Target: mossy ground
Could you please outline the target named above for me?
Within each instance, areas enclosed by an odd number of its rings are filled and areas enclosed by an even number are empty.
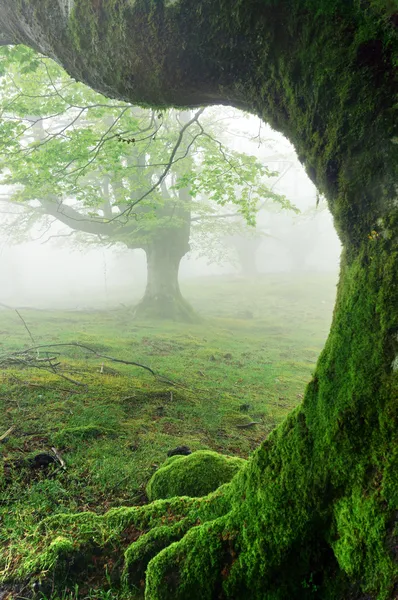
[[[255,281],[210,279],[182,286],[184,293],[204,319],[201,324],[153,323],[131,320],[132,311],[126,308],[99,312],[21,311],[38,344],[76,342],[88,345],[101,353],[146,364],[167,377],[180,383],[181,387],[161,383],[144,371],[133,367],[104,361],[105,373],[100,373],[102,360],[78,348],[59,348],[62,373],[88,385],[87,391],[45,371],[6,367],[1,374],[1,433],[13,425],[17,428],[1,444],[2,457],[8,461],[48,451],[54,445],[64,458],[67,468],[50,475],[14,470],[10,481],[1,488],[0,556],[2,577],[8,579],[22,573],[39,576],[44,564],[47,568],[58,552],[68,554],[71,545],[92,544],[89,573],[75,594],[88,595],[90,588],[109,589],[103,566],[119,560],[135,535],[141,535],[146,515],[134,511],[147,509],[151,523],[164,519],[164,503],[155,503],[152,508],[127,508],[116,514],[125,515],[118,526],[108,526],[86,511],[100,515],[120,506],[132,507],[146,503],[145,486],[170,449],[185,443],[193,450],[209,449],[246,458],[301,399],[328,331],[334,298],[334,277],[307,276],[301,278],[265,276]],[[30,346],[31,342],[18,316],[9,310],[0,312],[2,352],[6,353]],[[199,517],[199,508],[187,512],[182,500],[186,515],[178,519],[175,503],[169,513],[177,540]],[[82,528],[72,520],[69,535],[65,526],[68,513],[82,513]],[[109,537],[113,540],[106,560],[98,556],[98,546]],[[140,552],[143,557],[161,542],[143,538]],[[258,425],[246,430],[236,426],[258,420]],[[54,543],[43,555],[47,539]],[[45,525],[47,516],[55,517],[51,524]],[[116,541],[122,531],[125,542]]]

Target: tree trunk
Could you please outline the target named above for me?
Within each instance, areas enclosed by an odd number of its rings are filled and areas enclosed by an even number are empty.
[[[58,58],[74,76],[107,93],[133,101],[163,105],[232,104],[255,112],[290,139],[319,190],[325,193],[345,250],[332,329],[303,402],[263,444],[233,481],[205,499],[177,499],[98,518],[87,528],[74,516],[46,524],[38,565],[48,575],[55,565],[67,569],[75,552],[90,552],[96,526],[99,546],[108,535],[113,541],[130,524],[144,533],[124,554],[126,583],[143,577],[146,563],[146,600],[213,600],[217,598],[264,600],[310,599],[335,600],[367,598],[382,600],[397,598],[398,416],[398,202],[397,198],[398,142],[396,114],[398,46],[396,3],[386,0],[259,0],[235,1],[178,0],[167,2],[144,0],[52,2],[37,0],[22,2],[0,1],[0,37],[26,42]],[[69,547],[56,541],[71,530],[75,532]]]
[[[397,474],[398,470],[397,400],[398,340],[397,334],[398,280],[397,221],[384,223],[393,238],[384,239],[382,234],[364,242],[354,255],[343,257],[338,295],[332,330],[302,404],[260,447],[247,466],[228,487],[204,500],[202,506],[186,509],[186,516],[196,514],[202,525],[194,527],[178,544],[173,544],[152,559],[147,570],[147,598],[159,600],[213,599],[217,598],[263,600],[280,600],[320,598],[330,600],[396,598],[398,584],[396,554],[398,539],[396,521],[398,502]]]
[[[172,235],[165,235],[155,240],[150,246],[145,249],[147,260],[147,283],[144,297],[136,308],[136,317],[146,319],[168,319],[180,321],[196,321],[198,318],[189,303],[183,298],[180,290],[178,277],[180,262],[186,252],[186,247],[178,245]]]
[[[240,276],[248,278],[253,278],[258,275],[257,262],[257,252],[261,244],[261,238],[251,237],[235,236],[232,240],[232,244],[236,251],[238,257],[240,269]]]
[[[148,234],[149,242],[144,248],[147,259],[147,282],[145,294],[142,300],[136,308],[136,317],[146,319],[170,319],[178,321],[194,322],[199,320],[198,316],[190,305],[182,296],[179,285],[179,268],[181,260],[190,249],[189,245],[191,221],[191,207],[192,199],[188,188],[182,188],[178,190],[178,200],[170,197],[164,181],[161,187],[164,203],[157,215],[159,226]],[[184,113],[181,113],[181,118],[185,119]]]

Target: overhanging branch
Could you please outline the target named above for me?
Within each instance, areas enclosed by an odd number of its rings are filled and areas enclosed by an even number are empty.
[[[241,217],[242,215],[238,213],[229,213],[227,214],[206,215],[204,215],[191,218],[191,222],[199,222],[206,219],[207,220],[220,219],[237,217]]]
[[[112,235],[117,230],[117,225],[107,222],[106,223],[96,219],[91,219],[87,216],[81,213],[72,207],[64,204],[57,199],[51,200],[42,199],[40,202],[44,213],[52,216],[66,225],[75,230],[90,234],[97,235],[105,234],[106,235]]]
[[[129,205],[129,207],[111,220],[107,222],[110,223],[122,217],[130,217],[134,207],[151,194],[154,190],[160,186],[167,176],[171,168],[176,161],[175,158],[177,152],[181,144],[185,132],[195,121],[200,127],[202,133],[203,127],[199,123],[199,118],[206,108],[200,108],[195,114],[181,129],[178,137],[165,168],[153,186],[139,198]],[[186,152],[187,154],[195,139],[199,136],[195,136],[188,146]]]

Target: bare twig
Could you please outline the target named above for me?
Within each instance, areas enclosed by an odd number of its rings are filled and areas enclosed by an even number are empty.
[[[55,456],[58,461],[63,469],[67,468],[66,467],[66,465],[58,450],[54,447],[51,447],[51,449]]]
[[[21,351],[0,357],[0,363],[4,363],[9,362],[13,363],[21,364],[29,368],[34,368],[44,370],[53,374],[75,385],[87,388],[87,384],[73,379],[57,371],[55,367],[59,366],[60,362],[55,365],[51,362],[51,357],[48,361],[49,367],[47,367],[42,364],[36,364],[36,358],[21,358],[29,354],[29,350],[28,351]],[[34,350],[38,350],[43,346],[38,346],[30,349],[30,351]]]
[[[11,426],[7,431],[0,436],[0,441],[2,441],[6,438],[15,430],[15,426]]]
[[[44,367],[36,365],[32,362],[31,364],[21,356],[25,356],[40,349],[66,347],[72,347],[81,348],[92,353],[96,356],[114,362],[139,367],[151,373],[156,379],[172,385],[179,385],[166,377],[157,374],[154,370],[147,366],[137,362],[120,359],[99,353],[88,346],[74,342],[69,343],[47,344],[33,346],[25,350],[12,353],[0,356],[0,363],[7,360],[14,360],[33,367],[49,370]],[[55,374],[68,380],[78,385],[86,385],[80,382],[77,382],[55,371]]]
[[[120,219],[120,217],[124,216],[128,217],[131,213],[133,208],[152,193],[164,180],[175,162],[175,156],[181,144],[185,131],[195,122],[199,124],[198,119],[205,109],[201,108],[195,113],[194,117],[183,126],[180,131],[176,142],[170,156],[168,163],[156,182],[139,198],[130,204],[127,209],[126,209],[111,219],[106,222],[108,223]],[[189,148],[192,145],[193,141],[189,144]]]
[[[26,322],[23,318],[19,311],[15,307],[15,311],[22,322],[29,335],[30,338],[33,344],[36,344],[36,342],[31,332],[28,327]]]

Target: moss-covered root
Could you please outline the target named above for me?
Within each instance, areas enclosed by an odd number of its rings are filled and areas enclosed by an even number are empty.
[[[221,518],[190,530],[178,544],[171,545],[158,554],[154,560],[150,562],[147,571],[147,584],[145,598],[153,600],[160,600],[173,598],[190,599],[211,599],[222,598],[221,580],[228,575],[229,568],[236,558],[236,553],[231,543],[232,535],[225,531],[225,518]]]
[[[200,521],[195,522],[195,516],[191,517],[186,517],[174,523],[173,517],[169,517],[170,523],[156,527],[140,537],[136,542],[131,544],[126,550],[124,558],[123,583],[126,590],[132,584],[136,585],[144,583],[146,569],[149,562],[155,556],[163,549],[169,547],[172,543],[181,539],[190,528],[200,523]]]
[[[31,577],[34,572],[43,582],[56,576],[59,585],[78,581],[97,571],[99,565],[102,570],[100,577],[102,582],[104,578],[104,564],[112,571],[117,580],[123,567],[123,556],[125,550],[151,528],[162,527],[166,521],[170,527],[184,520],[191,510],[195,516],[191,520],[196,519],[196,500],[187,498],[176,498],[171,501],[160,501],[146,506],[114,509],[103,515],[97,515],[89,512],[76,514],[60,514],[49,518],[40,523],[29,544],[21,544],[15,554],[18,558],[13,565],[12,576]],[[175,540],[171,533],[170,542]]]
[[[226,456],[212,451],[203,450],[195,452],[188,456],[174,456],[166,460],[164,464],[154,473],[146,488],[147,495],[150,500],[170,498],[177,496],[186,496],[195,497],[204,496],[215,490],[220,486],[230,481],[246,461],[237,457]]]
[[[93,588],[106,586],[110,578],[115,587],[143,585],[147,563],[164,548],[177,541],[191,528],[226,513],[229,509],[229,496],[225,485],[212,495],[202,499],[184,497],[158,501],[146,506],[114,509],[103,515],[97,515],[93,513],[62,514],[43,520],[27,544],[24,540],[14,550],[15,560],[10,574],[13,582],[34,578],[40,580],[44,592],[56,582],[57,591],[61,592],[65,587],[90,581]],[[1,581],[9,581],[8,573],[3,573]]]

